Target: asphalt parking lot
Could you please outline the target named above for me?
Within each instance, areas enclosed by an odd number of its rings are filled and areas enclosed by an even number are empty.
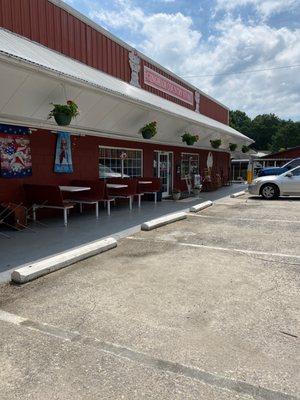
[[[216,202],[214,206],[184,220],[150,232],[142,232],[120,241],[117,248],[22,286],[7,285],[0,287],[0,398],[7,400],[17,399],[52,400],[157,399],[226,400],[239,399],[294,400],[300,398],[299,377],[299,280],[300,254],[300,200],[266,201],[246,196],[236,199],[225,198]]]

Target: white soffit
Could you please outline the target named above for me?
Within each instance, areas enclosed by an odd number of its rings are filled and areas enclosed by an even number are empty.
[[[183,120],[182,122],[188,123],[202,127],[208,128],[217,134],[218,133],[237,139],[239,142],[252,143],[253,141],[239,132],[228,126],[217,121],[148,92],[142,89],[137,88],[125,82],[50,49],[4,29],[0,29],[0,58],[4,59],[11,58],[32,67],[53,75],[70,80],[80,85],[81,84],[99,89],[99,96],[104,92],[130,102],[144,107],[154,112],[155,110]]]

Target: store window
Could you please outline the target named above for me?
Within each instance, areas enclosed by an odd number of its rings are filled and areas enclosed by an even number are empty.
[[[181,156],[181,179],[183,179],[187,176],[191,176],[191,177],[197,174],[199,174],[199,156],[198,154],[186,153],[182,153]]]
[[[142,164],[143,166],[143,154],[142,150],[136,149],[121,148],[111,147],[105,147],[99,146],[99,177],[102,178],[121,177],[123,172],[123,177],[139,177],[143,175]]]

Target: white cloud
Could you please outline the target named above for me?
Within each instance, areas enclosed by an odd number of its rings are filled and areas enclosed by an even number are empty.
[[[231,73],[258,69],[273,68],[277,66],[300,64],[300,30],[294,31],[284,28],[278,30],[262,24],[257,26],[246,26],[241,21],[228,20],[218,25],[219,35],[212,38],[212,44],[204,44],[198,53],[191,57],[191,61],[182,66],[188,73],[182,71],[182,75],[191,75],[196,71],[195,75]],[[219,99],[232,108],[240,108],[252,115],[274,112],[281,116],[299,117],[300,91],[300,78],[299,69],[284,69],[256,73],[197,78],[191,79],[192,83]]]
[[[280,66],[300,64],[300,29],[293,32],[285,28],[276,30],[264,25],[251,27],[232,21],[232,26],[228,22],[218,38],[214,47],[207,53],[208,59],[205,63],[204,70],[209,71],[209,65],[213,66],[214,73],[238,72],[238,71],[269,68]],[[224,76],[220,77],[200,79],[194,82],[201,86],[233,108],[243,109],[253,115],[265,112],[274,112],[282,116],[299,117],[300,91],[300,78],[299,69],[283,69],[249,74]],[[199,62],[204,62],[203,57],[200,57]]]
[[[175,65],[179,65],[192,55],[197,50],[201,36],[201,33],[192,28],[193,22],[191,18],[187,17],[180,13],[172,14],[159,13],[151,16],[145,20],[141,32],[145,36],[145,40],[141,43],[141,47],[144,52],[155,59],[160,61],[166,67],[174,69]]]
[[[271,15],[277,13],[291,10],[294,8],[299,7],[299,0],[217,0],[216,10],[222,10],[231,11],[238,7],[241,7],[250,5],[255,7],[258,12],[263,18],[267,18]]]
[[[133,6],[130,0],[114,0],[115,9],[106,9],[98,7],[93,7],[89,14],[90,18],[98,20],[112,28],[117,28],[126,27],[130,30],[136,31],[140,26],[143,22],[145,18],[143,11],[138,7]]]
[[[262,22],[246,26],[240,19],[234,20],[227,16],[216,24],[213,33],[208,40],[204,40],[200,31],[196,30],[190,17],[179,12],[171,14],[161,13],[146,15],[142,9],[133,5],[130,0],[114,0],[117,8],[111,11],[100,9],[93,11],[93,17],[112,28],[125,28],[134,33],[137,48],[166,67],[181,76],[187,76],[232,73],[248,70],[269,68],[288,65],[300,64],[300,30],[291,30],[287,28],[275,29]],[[299,69],[282,69],[249,74],[192,78],[186,78],[199,88],[231,107],[241,109],[252,115],[274,112],[283,117],[299,118],[300,90],[300,78]],[[250,0],[232,0],[237,3]]]
[[[115,10],[94,10],[90,12],[90,17],[96,19],[112,28],[127,28],[142,36],[143,40],[138,45],[139,49],[145,52],[148,56],[160,61],[166,67],[170,68],[188,56],[197,49],[198,44],[202,34],[192,28],[193,22],[191,18],[179,12],[174,14],[160,13],[146,15],[141,8],[133,6],[131,0],[115,0],[115,4],[119,7]]]

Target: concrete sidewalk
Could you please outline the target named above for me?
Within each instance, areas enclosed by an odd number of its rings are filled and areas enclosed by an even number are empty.
[[[35,231],[25,230],[21,232],[7,231],[6,233],[10,235],[11,239],[7,239],[0,236],[0,283],[9,280],[10,274],[12,270],[21,265],[50,256],[93,241],[109,236],[117,238],[139,231],[141,223],[173,212],[187,210],[193,205],[208,199],[214,200],[227,196],[233,192],[239,191],[242,185],[235,184],[229,187],[224,187],[215,192],[206,193],[202,193],[199,199],[191,198],[176,202],[171,200],[159,202],[156,205],[152,202],[143,202],[140,209],[134,203],[134,209],[130,212],[127,205],[119,205],[112,208],[111,216],[107,216],[106,211],[101,209],[99,221],[95,219],[94,210],[70,216],[68,228],[64,228],[62,218],[55,218],[40,221],[46,225],[29,225]]]

